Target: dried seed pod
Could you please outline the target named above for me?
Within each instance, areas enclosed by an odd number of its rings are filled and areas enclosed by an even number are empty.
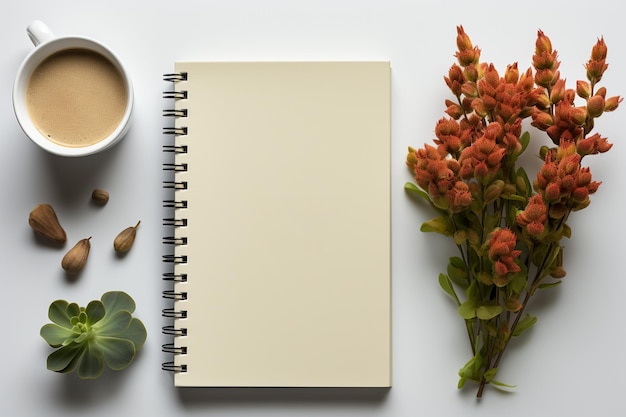
[[[114,249],[115,251],[124,253],[130,250],[134,242],[136,234],[136,230],[140,223],[139,220],[136,225],[127,228],[118,234],[114,241]]]
[[[43,236],[57,243],[64,243],[66,240],[66,233],[60,224],[54,210],[50,204],[39,204],[30,212],[28,221],[31,228]]]
[[[90,241],[91,237],[82,239],[76,243],[76,245],[66,253],[62,260],[61,264],[63,269],[69,273],[77,273],[83,269],[87,261],[88,256],[90,251]]]
[[[108,202],[109,198],[109,193],[106,191],[102,189],[94,189],[91,196],[92,200],[96,203],[100,205],[104,205]]]

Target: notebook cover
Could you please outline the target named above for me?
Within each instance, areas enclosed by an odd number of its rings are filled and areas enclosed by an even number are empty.
[[[186,100],[177,100],[176,108],[187,109],[187,116],[176,119],[176,127],[187,127],[187,134],[176,137],[176,145],[188,145],[188,153],[175,155],[177,164],[187,164],[187,172],[177,172],[177,181],[187,181],[187,190],[176,190],[176,200],[188,201],[187,209],[176,209],[176,216],[187,219],[187,227],[176,227],[176,236],[187,238],[187,245],[176,247],[176,256],[186,256],[187,262],[176,266],[177,273],[186,273],[189,281],[176,284],[176,292],[185,292],[188,299],[175,302],[175,309],[187,311],[187,318],[176,320],[175,327],[187,329],[187,336],[175,337],[175,346],[187,346],[187,354],[175,356],[175,364],[185,364],[187,371],[174,374],[176,386],[315,387],[385,387],[391,385],[390,167],[390,66],[388,62],[177,62],[175,72],[187,72],[188,80],[176,82],[176,89],[188,91]]]

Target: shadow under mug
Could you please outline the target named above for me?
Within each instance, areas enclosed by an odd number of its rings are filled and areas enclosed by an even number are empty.
[[[36,144],[43,149],[51,153],[62,156],[73,157],[85,156],[104,151],[120,141],[129,129],[134,97],[132,82],[126,70],[116,55],[107,47],[92,39],[79,36],[55,36],[43,22],[36,20],[27,27],[27,32],[35,47],[22,62],[18,70],[13,89],[13,105],[15,114],[20,126],[26,135]],[[100,55],[109,61],[121,75],[126,89],[126,106],[120,122],[110,134],[101,140],[93,144],[85,146],[66,146],[53,142],[40,132],[32,120],[27,107],[26,94],[30,78],[34,70],[47,58],[58,52],[71,49],[85,49]]]

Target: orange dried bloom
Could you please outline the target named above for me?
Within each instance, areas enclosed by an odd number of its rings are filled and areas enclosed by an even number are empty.
[[[427,192],[436,206],[456,212],[460,211],[471,203],[472,198],[467,184],[461,180],[459,176],[460,166],[457,160],[452,158],[445,158],[446,152],[441,149],[425,144],[424,149],[410,150],[407,160],[407,164],[413,171],[415,175],[415,181],[421,188]]]
[[[550,204],[549,213],[551,217],[558,218],[565,214],[568,209],[575,209],[587,203],[588,196],[596,192],[601,182],[593,181],[589,168],[583,168],[580,164],[582,157],[576,150],[576,145],[572,142],[563,141],[556,152],[547,154],[544,164],[538,173],[535,182],[535,189],[542,194],[544,201]],[[601,137],[593,139],[604,146]]]
[[[447,77],[443,77],[448,87],[452,92],[457,97],[461,95],[461,87],[465,82],[465,78],[462,69],[458,65],[454,64],[450,69]]]
[[[541,130],[546,130],[555,123],[554,122],[553,118],[549,113],[536,109],[532,115],[532,120],[531,125]]]
[[[504,276],[510,273],[520,272],[521,267],[514,262],[521,254],[521,250],[516,250],[517,239],[515,234],[509,228],[503,228],[493,232],[488,243],[489,247],[488,255],[490,260],[493,261],[494,271],[497,276]]]
[[[536,84],[542,87],[547,88],[551,86],[555,80],[559,78],[559,74],[557,70],[561,64],[557,59],[557,51],[553,50],[550,39],[539,29],[537,37],[535,52],[532,59],[534,68],[536,69],[535,80]]]
[[[535,44],[535,55],[539,55],[545,53],[552,53],[552,47],[551,40],[545,35],[543,31],[538,30],[537,37]]]
[[[459,122],[460,128],[460,138],[462,142],[463,148],[469,147],[472,143],[476,141],[479,137],[483,135],[485,127],[481,118],[480,118],[475,114],[471,114],[469,117],[461,119]]]
[[[587,99],[587,112],[590,117],[595,118],[599,117],[603,113],[605,106],[605,99],[601,95],[597,94]]]
[[[458,51],[455,55],[459,63],[462,67],[466,67],[470,65],[476,65],[479,63],[480,55],[481,50],[473,46],[471,41],[469,37],[465,32],[462,26],[457,26],[457,43]]]
[[[472,201],[472,196],[468,184],[462,181],[456,181],[452,189],[448,190],[445,194],[445,197],[448,204],[451,212],[459,212],[464,208],[470,205]]]
[[[607,141],[607,138],[601,137],[597,132],[595,134],[586,138],[578,140],[576,144],[577,152],[582,156],[607,152],[613,145]]]
[[[463,149],[459,158],[459,164],[461,165],[460,174],[462,177],[467,179],[472,177],[483,178],[490,174],[495,174],[501,166],[501,162],[506,150],[498,146],[496,139],[502,129],[498,124],[492,123],[486,129],[484,135],[477,139],[470,147]]]
[[[448,154],[455,155],[460,151],[462,144],[461,138],[459,137],[460,133],[460,128],[459,123],[455,120],[442,118],[437,123],[435,130],[435,134],[437,138],[433,141],[439,148],[441,153],[445,152]]]
[[[594,84],[600,81],[604,73],[608,67],[608,64],[606,64],[606,58],[608,49],[605,43],[603,37],[597,41],[597,42],[592,49],[590,60],[586,64],[587,79],[593,84]]]
[[[536,194],[530,198],[524,211],[519,214],[516,218],[516,222],[520,225],[526,227],[526,230],[529,235],[538,239],[542,237],[548,220],[547,211],[547,207],[540,194]]]
[[[608,49],[602,36],[596,43],[592,49],[591,58],[591,60],[597,61],[601,60],[605,60],[607,56]]]
[[[566,91],[565,86],[565,80],[563,79],[557,79],[550,93],[550,100],[552,104],[554,104],[562,100],[563,100]]]
[[[619,96],[614,96],[607,99],[606,99],[604,112],[608,112],[613,111],[617,109],[619,105],[623,100],[624,99]]]
[[[555,144],[559,144],[561,140],[570,141],[576,140],[582,136],[584,131],[582,127],[586,119],[587,113],[586,108],[578,108],[574,106],[574,98],[575,94],[573,90],[566,90],[562,100],[557,103],[554,108],[553,123],[546,128],[542,129],[543,125],[540,121],[535,122],[540,113],[533,114],[533,126],[541,129],[545,131]]]
[[[578,80],[576,83],[576,91],[579,97],[586,99],[590,97],[591,93],[591,87],[589,83],[583,80]]]

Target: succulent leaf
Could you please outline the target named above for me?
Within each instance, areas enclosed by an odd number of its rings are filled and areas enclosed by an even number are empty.
[[[66,310],[67,314],[70,318],[73,317],[78,316],[80,313],[80,308],[77,303],[70,303],[69,305],[68,303]]]
[[[102,320],[94,326],[98,331],[98,335],[105,336],[116,336],[125,332],[128,328],[132,320],[132,315],[128,311],[122,310],[114,314],[106,321]]]
[[[59,372],[71,372],[76,364],[76,359],[79,358],[82,350],[82,346],[77,344],[70,344],[69,346],[64,346],[50,354],[47,359],[47,368],[52,371]]]
[[[102,319],[105,315],[105,309],[104,305],[101,301],[97,300],[93,300],[87,305],[86,309],[86,313],[89,319],[89,323],[92,325],[96,323]]]
[[[76,336],[76,333],[71,330],[71,328],[59,326],[58,324],[48,323],[41,328],[40,333],[41,337],[52,347],[59,347],[65,344],[67,340]]]
[[[131,364],[137,352],[143,345],[147,336],[146,328],[140,320],[131,316],[135,308],[135,301],[126,293],[114,291],[103,294],[100,300],[94,300],[88,303],[87,307],[80,307],[75,303],[69,303],[64,300],[56,300],[49,307],[48,316],[52,322],[41,327],[40,335],[51,347],[58,348],[47,357],[47,366],[49,370],[61,373],[68,373],[76,370],[79,377],[83,379],[94,379],[102,375],[105,365],[114,370],[122,370]]]
[[[96,379],[101,375],[104,369],[104,364],[102,352],[97,349],[94,349],[91,345],[87,345],[81,356],[77,371],[80,378],[85,379]]]
[[[117,311],[122,310],[128,311],[129,313],[133,313],[136,307],[134,300],[127,294],[123,292],[115,291],[104,293],[101,299],[104,305],[108,315],[112,314]]]
[[[48,312],[48,317],[52,322],[62,326],[66,326],[66,327],[70,325],[70,317],[67,311],[68,303],[64,300],[55,300],[50,306]]]
[[[112,337],[99,337],[97,343],[102,352],[104,360],[109,367],[114,370],[120,370],[126,368],[131,363],[135,356],[136,352],[135,345],[130,340]]]
[[[144,344],[147,336],[147,332],[142,322],[138,318],[133,318],[129,326],[124,333],[119,337],[130,340],[134,344],[136,349],[139,350]]]

